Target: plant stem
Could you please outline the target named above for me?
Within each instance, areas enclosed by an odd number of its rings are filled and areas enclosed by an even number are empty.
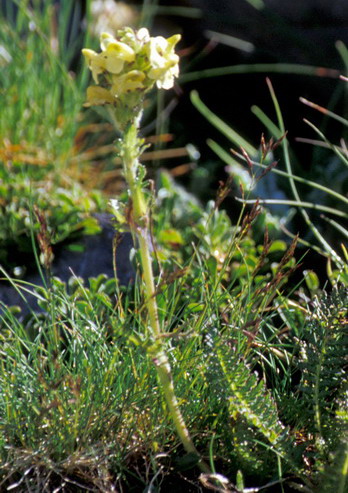
[[[162,389],[169,412],[175,426],[178,435],[187,453],[193,453],[201,457],[194,445],[180,409],[175,393],[171,368],[161,336],[161,328],[159,322],[155,287],[149,243],[149,216],[141,182],[137,177],[137,172],[139,165],[138,159],[141,152],[141,141],[137,138],[138,128],[136,123],[140,118],[136,118],[125,129],[121,146],[121,155],[123,162],[125,178],[129,187],[132,206],[130,217],[130,225],[134,232],[138,242],[144,283],[145,301],[150,323],[147,329],[153,342],[147,349],[148,354],[155,366],[160,385]],[[203,472],[211,472],[208,466],[201,458],[197,464]]]

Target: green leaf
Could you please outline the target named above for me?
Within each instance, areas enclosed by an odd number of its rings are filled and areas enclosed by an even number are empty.
[[[275,240],[271,245],[269,251],[270,253],[275,252],[285,252],[287,249],[287,245],[285,241],[279,240]]]
[[[307,286],[310,291],[313,292],[317,291],[319,289],[320,285],[319,279],[316,273],[312,270],[306,270],[302,272]]]
[[[202,303],[190,303],[187,308],[188,308],[190,312],[194,313],[201,312],[204,308],[205,305]]]
[[[176,246],[183,245],[184,243],[183,237],[179,231],[175,229],[166,229],[159,232],[158,238],[159,242],[170,246]]]
[[[209,271],[210,275],[212,279],[215,279],[217,274],[217,260],[215,257],[211,256],[210,256],[206,262],[207,267]]]

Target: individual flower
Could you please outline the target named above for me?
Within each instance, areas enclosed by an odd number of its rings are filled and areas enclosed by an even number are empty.
[[[117,75],[112,77],[113,83],[111,88],[111,92],[115,97],[119,97],[124,94],[135,91],[139,90],[143,90],[145,88],[143,82],[146,77],[144,73],[140,71],[136,70],[129,71],[124,74]]]
[[[174,78],[179,76],[179,68],[178,64],[179,60],[179,56],[175,53],[174,49],[177,42],[181,39],[181,35],[175,35],[167,39],[160,36],[154,38],[150,38],[148,45],[148,56],[151,67],[148,73],[148,77],[153,80],[155,80],[158,88],[170,89],[174,84]]]
[[[101,36],[101,44],[102,52],[98,54],[94,51],[89,49],[83,49],[82,52],[87,60],[93,76],[94,81],[98,84],[98,76],[104,72],[108,72],[112,74],[119,74],[123,69],[125,62],[133,62],[135,58],[135,54],[133,49],[125,43],[118,41],[111,35],[107,33],[103,33]]]
[[[115,100],[111,92],[107,89],[103,88],[99,86],[89,86],[87,89],[87,100],[84,106],[88,107],[90,106],[110,104],[114,104]]]

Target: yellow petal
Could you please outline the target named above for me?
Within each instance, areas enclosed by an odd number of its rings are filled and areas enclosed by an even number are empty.
[[[83,49],[82,50],[82,54],[87,58],[85,59],[89,60],[94,56],[98,54],[94,51],[90,49],[85,48]]]
[[[134,61],[135,57],[134,50],[130,46],[125,43],[116,40],[113,36],[108,33],[102,33],[100,39],[102,51],[106,52],[106,54],[112,55],[125,61],[130,62]]]
[[[111,52],[108,52],[108,54],[106,54],[107,52],[102,53],[104,66],[106,71],[110,72],[112,74],[118,74],[122,71],[125,61],[120,58],[116,56]]]
[[[105,61],[101,56],[101,55],[92,50],[87,49],[83,49],[82,52],[84,56],[85,56],[88,63],[89,67],[92,72],[92,75],[95,82],[98,83],[98,75],[104,72],[105,68]]]
[[[99,86],[91,86],[87,88],[87,100],[84,106],[104,105],[107,104],[114,104],[115,101],[113,96],[110,92],[110,91],[106,89]]]
[[[107,47],[110,42],[115,41],[115,39],[111,34],[104,32],[100,34],[100,41],[101,47],[103,51],[106,50]]]
[[[133,49],[126,44],[121,42],[115,41],[111,41],[108,45],[105,51],[106,54],[114,56],[119,58],[125,61],[130,62],[134,61],[135,57],[135,54]]]
[[[180,34],[176,34],[167,39],[168,46],[170,50],[173,50],[175,46],[181,39],[181,35]]]
[[[143,72],[134,70],[125,74],[118,76],[113,77],[113,83],[111,91],[115,97],[119,97],[123,94],[139,90],[144,89],[143,82],[146,76]]]

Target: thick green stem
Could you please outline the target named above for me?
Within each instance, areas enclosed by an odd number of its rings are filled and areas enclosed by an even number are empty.
[[[123,161],[125,178],[129,187],[132,204],[131,225],[138,240],[144,284],[145,301],[149,318],[148,334],[154,343],[148,349],[148,353],[155,365],[159,381],[172,419],[179,437],[186,451],[199,455],[193,443],[181,412],[179,404],[175,394],[171,369],[170,365],[161,336],[161,330],[158,315],[155,286],[152,265],[151,255],[149,247],[149,216],[146,203],[141,184],[137,181],[138,158],[141,151],[137,131],[137,126],[134,122],[125,129],[121,152]],[[208,465],[201,459],[198,464],[203,472],[210,472]]]
[[[151,257],[148,243],[149,239],[149,221],[146,203],[140,182],[138,184],[136,175],[139,164],[138,157],[140,150],[137,135],[137,127],[134,123],[128,127],[124,133],[124,137],[122,147],[122,154],[125,176],[130,190],[130,194],[132,201],[132,226],[138,241],[145,288],[146,304],[149,316],[152,335],[157,339],[160,335],[160,327],[158,317]]]

